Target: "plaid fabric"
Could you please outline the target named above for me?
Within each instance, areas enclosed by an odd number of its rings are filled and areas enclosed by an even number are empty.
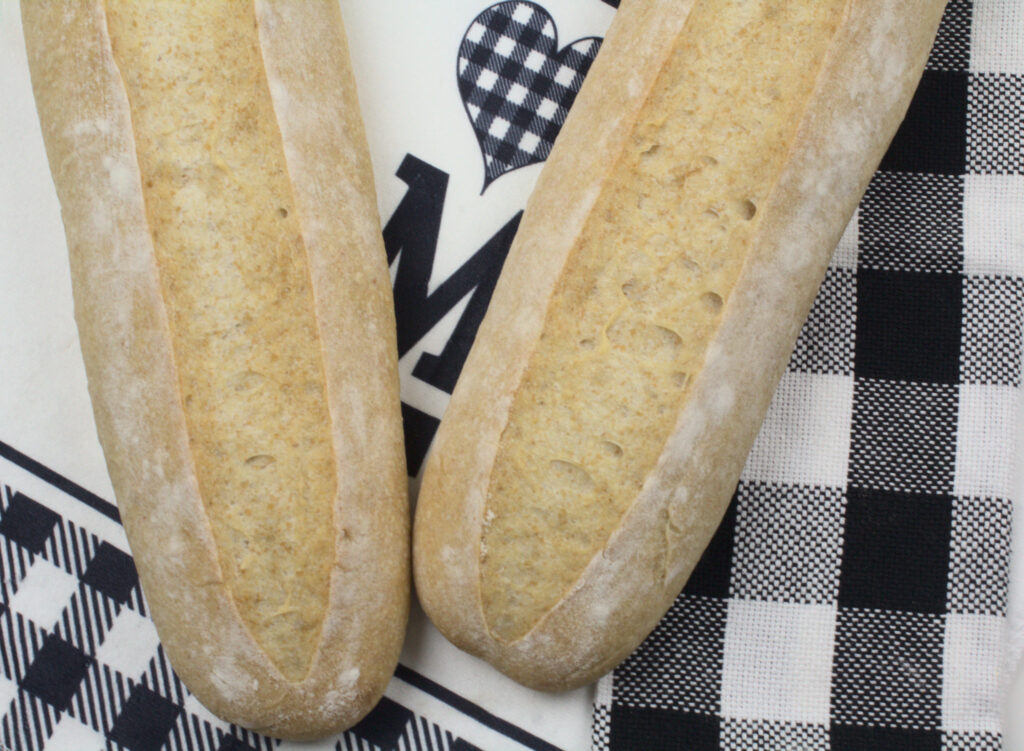
[[[96,749],[219,751],[249,751],[306,747],[261,736],[219,720],[200,704],[173,672],[150,620],[115,507],[8,447],[0,443],[0,682],[0,749],[7,751],[84,751]],[[319,747],[337,751],[391,750],[416,751],[472,751],[478,748],[445,726],[448,720],[462,727],[490,719],[471,703],[400,665],[387,695],[359,725]],[[519,728],[497,727],[508,748],[551,748]],[[409,706],[433,709],[428,717]],[[32,487],[31,495],[17,488]]]
[[[586,74],[600,47],[601,39],[584,37],[558,51],[555,23],[545,9],[530,2],[502,2],[487,8],[472,22],[463,39],[458,58],[458,78],[459,90],[482,152],[485,168],[484,189],[506,172],[545,160],[564,121]]]
[[[688,585],[658,628],[626,663],[602,681],[595,708],[594,747],[598,749],[1000,749],[999,671],[1006,603],[1024,295],[1021,211],[1024,204],[1021,133],[1024,81],[1024,6],[1014,0],[951,1],[921,86],[902,127],[840,245],[748,462],[728,516]]]

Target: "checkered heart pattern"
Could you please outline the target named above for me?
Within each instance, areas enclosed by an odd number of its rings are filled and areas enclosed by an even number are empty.
[[[90,751],[98,749],[209,751],[256,751],[281,747],[281,743],[220,721],[199,704],[172,671],[150,621],[133,562],[128,553],[53,510],[52,499],[63,491],[48,487],[46,497],[31,497],[5,484],[0,495],[0,685],[0,747],[6,751]],[[473,751],[478,748],[431,720],[387,697],[357,727],[333,740],[334,751]],[[452,703],[449,693],[400,665],[399,678]],[[93,498],[93,504],[116,518],[114,507]],[[463,700],[463,709],[472,713],[475,708]]]
[[[1024,322],[1024,4],[1014,0],[952,0],[911,111],[844,236],[744,471],[728,516],[681,597],[638,651],[598,687],[593,740],[596,749],[829,749],[943,751],[1000,748],[1000,665],[1007,592],[1015,427]]]
[[[488,8],[473,21],[463,39],[458,58],[458,81],[460,93],[480,146],[485,166],[484,190],[496,179],[506,172],[545,160],[601,44],[600,38],[586,38],[578,40],[559,51],[555,23],[543,7],[527,2],[502,2]]]

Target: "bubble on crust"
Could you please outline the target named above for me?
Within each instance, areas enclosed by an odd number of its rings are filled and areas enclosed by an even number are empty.
[[[652,322],[638,316],[621,316],[608,327],[607,334],[608,341],[615,350],[641,358],[671,360],[676,358],[682,346],[682,337],[672,329]]]
[[[737,214],[745,221],[749,221],[753,219],[757,211],[757,207],[755,203],[747,198],[736,202],[734,206]]]
[[[559,481],[583,489],[591,489],[595,484],[592,476],[581,466],[571,461],[559,460],[552,460],[549,464],[554,478]]]
[[[623,449],[619,444],[613,441],[603,440],[601,444],[602,451],[607,455],[617,458],[623,456]]]
[[[701,297],[701,302],[704,307],[709,313],[716,314],[720,312],[724,304],[724,302],[721,296],[715,292],[710,291],[705,293]]]
[[[636,302],[643,299],[643,288],[635,279],[631,279],[622,285],[621,290],[624,296],[631,301]]]
[[[245,460],[245,464],[248,468],[259,470],[267,467],[276,462],[276,458],[274,456],[263,454],[251,456]]]

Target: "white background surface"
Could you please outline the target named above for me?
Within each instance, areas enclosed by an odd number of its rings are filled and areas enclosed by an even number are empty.
[[[73,320],[66,248],[31,97],[16,2],[0,0],[0,90],[5,100],[0,125],[0,439],[102,497],[114,499],[95,433]],[[467,161],[478,169],[453,173],[440,243],[453,250],[437,273],[441,279],[484,242],[524,203],[539,168],[531,167],[503,177],[482,197],[480,159],[454,86],[455,56],[466,22],[486,4],[464,0],[426,3],[405,0],[341,1],[347,22],[376,171],[382,216],[389,216],[405,191],[405,185],[392,175],[407,151],[449,172]],[[566,749],[586,748],[589,743],[591,690],[554,697],[526,690],[450,646],[421,616],[414,620],[403,660],[487,707]],[[585,35],[602,35],[612,12],[596,0],[545,0],[557,21],[561,45]],[[1018,502],[1011,613],[1017,648],[1024,647],[1024,526]],[[1007,751],[1024,751],[1024,675],[1019,672],[1008,702]],[[438,414],[443,396],[408,378],[402,396],[425,411]],[[402,359],[408,376],[421,346]],[[1024,465],[1020,462],[1018,500],[1024,495]],[[1024,448],[1024,403],[1018,425],[1022,427],[1018,445]]]

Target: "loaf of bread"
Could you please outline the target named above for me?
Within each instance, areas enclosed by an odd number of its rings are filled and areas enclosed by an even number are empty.
[[[418,594],[429,617],[450,640],[525,684],[550,691],[589,683],[624,659],[653,628],[685,584],[720,520],[838,240],[909,105],[945,6],[944,0],[632,0],[623,3],[537,184],[425,468],[414,528],[414,575]]]
[[[401,433],[393,304],[369,161],[338,3],[327,0],[237,0],[194,3],[130,0],[23,0],[22,13],[34,93],[68,240],[77,321],[98,431],[150,613],[174,669],[204,705],[224,719],[275,737],[312,738],[345,729],[378,701],[396,664],[407,620],[409,591],[408,508]]]

